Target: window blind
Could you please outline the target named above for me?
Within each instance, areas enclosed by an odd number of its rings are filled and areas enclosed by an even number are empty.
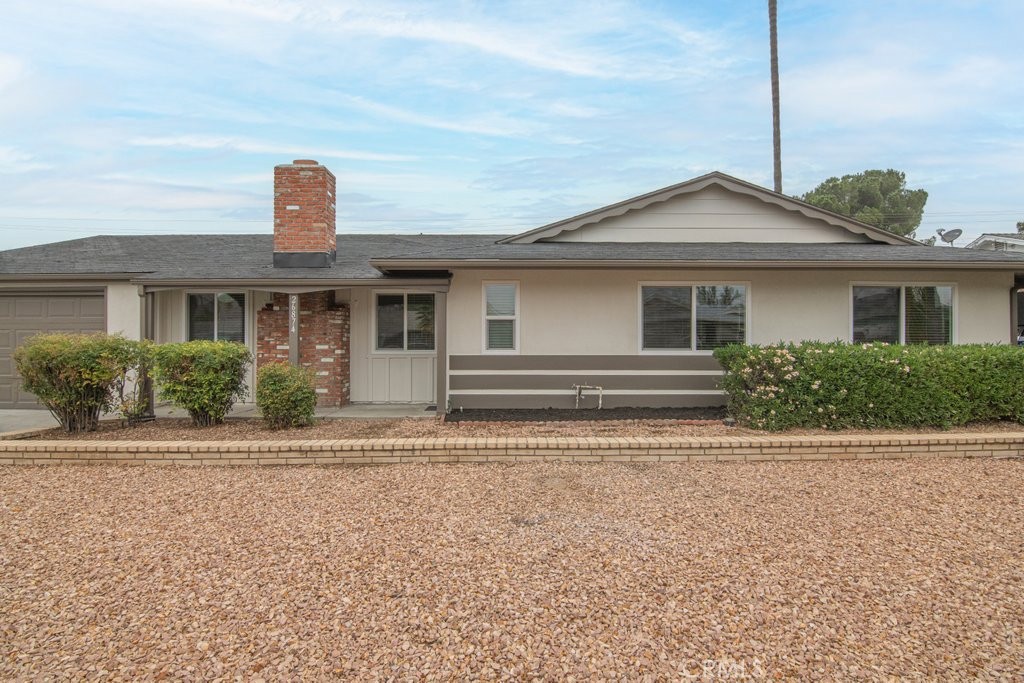
[[[494,283],[485,285],[485,320],[486,350],[516,350],[516,326],[517,322],[516,297],[517,285],[513,283]]]
[[[404,295],[381,294],[377,296],[376,310],[377,334],[377,350],[404,350],[405,346],[404,333],[404,320],[405,314]]]
[[[642,290],[642,348],[647,349],[691,349],[691,286],[644,286]]]
[[[733,343],[743,343],[745,339],[745,287],[726,285],[721,286],[698,286],[696,292],[697,320],[697,350],[712,350]]]
[[[198,294],[190,294],[188,298],[188,340],[215,340],[215,295],[211,293],[200,293]]]
[[[919,343],[932,344],[950,344],[952,340],[952,287],[905,287],[905,341],[909,344]]]
[[[884,342],[897,345],[900,341],[900,287],[853,287],[853,342]]]
[[[245,343],[245,295],[241,293],[222,293],[217,295],[217,328],[216,332],[218,340]]]
[[[433,350],[435,346],[435,307],[433,294],[419,293],[409,293],[407,297],[406,321],[407,327],[407,350]]]
[[[485,286],[486,296],[486,314],[489,316],[515,316],[516,312],[515,308],[516,288],[515,284],[489,284]]]

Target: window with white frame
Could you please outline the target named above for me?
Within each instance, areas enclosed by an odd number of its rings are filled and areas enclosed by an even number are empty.
[[[376,351],[433,351],[435,347],[435,301],[433,293],[377,293],[375,301],[376,311]]]
[[[198,292],[187,294],[187,340],[214,340],[246,343],[246,294],[241,292]]]
[[[852,287],[852,342],[884,342],[892,344],[951,344],[953,340],[953,286],[884,285],[872,286],[865,285]]]
[[[746,286],[738,284],[700,285],[653,284],[640,287],[641,311],[641,348],[646,351],[708,351],[733,343],[746,342],[746,304],[747,297]]]
[[[484,282],[484,342],[486,351],[516,351],[518,347],[518,284],[514,282]]]

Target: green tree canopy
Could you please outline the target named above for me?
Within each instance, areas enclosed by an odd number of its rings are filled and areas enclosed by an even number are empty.
[[[818,207],[842,214],[900,235],[908,235],[914,232],[921,222],[928,193],[922,189],[911,190],[906,188],[905,173],[889,168],[888,170],[867,170],[861,173],[846,175],[841,178],[831,177],[803,196],[803,200]]]

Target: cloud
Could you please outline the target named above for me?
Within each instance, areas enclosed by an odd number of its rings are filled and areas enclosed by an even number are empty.
[[[473,120],[462,120],[443,118],[420,113],[377,102],[358,96],[342,96],[343,101],[353,107],[374,115],[396,121],[424,127],[460,133],[478,134],[501,137],[511,137],[524,135],[529,133],[535,128],[525,122],[502,116],[489,116]]]
[[[802,122],[814,121],[846,125],[859,125],[901,121],[930,121],[979,106],[1014,76],[1004,61],[981,55],[971,55],[948,59],[937,65],[913,47],[882,46],[854,56],[799,67],[786,71],[781,77],[784,112]]]
[[[247,33],[253,24],[274,25],[275,31],[267,38],[281,49],[288,49],[280,38],[290,32],[309,31],[350,39],[355,36],[430,44],[457,49],[466,49],[514,64],[567,76],[603,80],[643,81],[678,78],[681,73],[706,74],[710,66],[731,61],[729,47],[712,32],[686,26],[630,5],[560,2],[555,13],[549,3],[522,3],[507,10],[490,6],[485,13],[465,5],[456,17],[445,16],[445,7],[411,2],[315,0],[159,0],[147,3],[126,3],[119,0],[97,0],[118,10],[140,14],[158,13],[164,21],[168,9],[179,22],[188,14],[194,19],[193,30],[204,31],[206,26],[232,26],[220,40],[233,43],[239,33]],[[672,55],[655,57],[655,50],[641,49],[649,41],[672,48]]]
[[[306,146],[263,142],[239,138],[203,135],[179,135],[175,136],[139,136],[128,140],[129,144],[141,147],[158,147],[203,150],[230,150],[244,153],[319,157],[365,161],[411,161],[417,159],[414,156],[325,148],[314,145]]]
[[[0,174],[17,174],[48,170],[54,167],[51,164],[40,162],[32,155],[21,151],[13,147],[4,146],[0,146]]]
[[[12,54],[0,53],[0,93],[1,93],[23,77],[27,70],[24,60]]]
[[[12,205],[52,208],[56,196],[62,203],[79,207],[79,210],[99,208],[106,211],[131,211],[135,215],[152,212],[227,211],[243,207],[267,207],[271,201],[269,194],[232,189],[225,190],[210,186],[152,180],[115,174],[109,174],[91,178],[81,177],[49,177],[20,185],[11,192],[10,201]]]

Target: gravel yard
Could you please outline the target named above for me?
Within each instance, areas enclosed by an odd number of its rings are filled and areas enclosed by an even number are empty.
[[[1020,679],[1024,670],[1024,462],[1009,459],[641,466],[538,464],[507,466],[399,466],[352,468],[1,467],[0,472],[0,678],[111,678],[374,679],[614,678],[672,680],[709,668],[719,681],[749,677],[834,680],[883,677]]]

